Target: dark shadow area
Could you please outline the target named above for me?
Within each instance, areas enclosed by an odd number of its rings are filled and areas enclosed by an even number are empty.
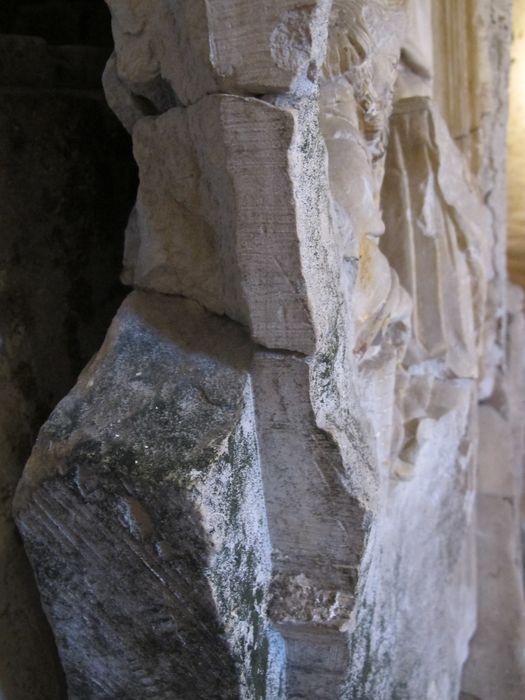
[[[0,7],[0,33],[4,33],[42,37],[48,44],[59,45],[74,45],[108,47],[112,46],[112,40],[109,11],[104,0],[2,0]]]
[[[125,224],[136,193],[136,174],[129,137],[106,105],[101,86],[101,72],[111,49],[110,17],[104,0],[20,2],[4,0],[0,4],[0,492],[0,696],[2,700],[55,699],[65,696],[62,674],[50,630],[42,612],[33,577],[11,516],[11,499],[39,428],[54,406],[72,387],[80,371],[100,345],[110,322],[126,291],[119,282]]]

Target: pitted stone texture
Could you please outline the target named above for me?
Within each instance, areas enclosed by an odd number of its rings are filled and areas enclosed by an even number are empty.
[[[326,0],[313,0],[304,4],[293,0],[271,0],[255,3],[250,0],[159,0],[154,5],[148,0],[106,0],[112,12],[115,42],[117,75],[131,93],[142,96],[144,88],[162,77],[183,105],[194,103],[207,94],[222,92],[253,95],[288,93],[304,94],[313,92],[318,69],[324,58],[327,25],[330,2]]]
[[[116,698],[254,698],[279,697],[281,654],[278,637],[268,627],[265,616],[269,570],[269,549],[247,365],[252,350],[244,334],[230,322],[209,315],[193,302],[134,292],[122,306],[98,355],[82,374],[74,391],[58,406],[42,430],[18,490],[15,504],[17,521],[32,561],[45,609],[53,625],[71,697]]]
[[[317,72],[324,58],[328,15],[330,0],[311,0],[305,3],[294,0],[280,0],[255,4],[249,0],[220,0],[208,5],[208,25],[212,42],[211,61],[218,76],[220,88],[257,94],[312,91],[317,76]],[[233,23],[237,31],[232,34],[231,29]]]

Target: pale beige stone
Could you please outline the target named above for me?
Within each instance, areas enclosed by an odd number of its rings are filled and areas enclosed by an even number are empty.
[[[511,68],[508,144],[508,203],[509,225],[508,235],[509,257],[509,272],[512,279],[515,283],[525,286],[524,252],[525,230],[525,215],[523,205],[523,200],[525,164],[525,136],[523,126],[525,119],[525,4],[524,0],[513,0],[513,19],[512,70]]]
[[[330,6],[329,0],[299,3],[295,0],[270,0],[254,3],[249,0],[216,0],[212,3],[201,0],[159,0],[153,4],[146,0],[107,0],[112,11],[118,75],[130,91],[140,95],[144,87],[160,77],[168,82],[178,99],[184,104],[194,103],[207,94],[218,92],[245,94],[285,93],[289,91],[305,94],[313,91],[318,70],[324,58],[328,17]]]
[[[382,238],[381,245],[390,262],[399,274],[401,282],[414,300],[413,331],[407,362],[414,364],[432,361],[440,363],[458,377],[478,377],[478,358],[482,351],[481,330],[485,315],[487,283],[493,276],[489,251],[490,221],[488,213],[468,178],[462,161],[439,116],[426,98],[411,98],[398,103],[391,122],[391,145],[387,160],[387,173],[383,190],[387,234]]]
[[[196,299],[213,311],[226,314],[250,327],[256,340],[267,347],[311,353],[315,346],[315,338],[326,324],[326,304],[321,312],[313,294],[308,295],[308,286],[316,285],[314,267],[322,253],[321,229],[327,227],[326,212],[317,174],[325,154],[315,131],[317,118],[308,103],[298,109],[275,106],[257,99],[218,95],[205,98],[193,107],[172,109],[159,117],[142,118],[133,130],[134,150],[142,174],[136,211],[129,225],[126,261],[126,280],[144,288]],[[166,153],[165,142],[172,144]]]

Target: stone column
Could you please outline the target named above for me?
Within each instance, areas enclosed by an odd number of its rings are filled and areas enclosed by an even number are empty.
[[[522,411],[499,378],[511,369],[521,378],[520,351],[508,342],[502,173],[508,38],[504,25],[509,3],[384,0],[214,0],[109,0],[116,48],[103,76],[108,102],[131,134],[141,182],[126,234],[123,279],[135,288],[116,316],[100,351],[42,429],[17,491],[16,515],[57,641],[71,697],[320,699],[441,700],[458,697],[470,640],[478,624],[478,578],[475,508],[482,417],[503,395],[516,422]],[[456,32],[461,51],[448,47],[451,28]],[[519,440],[512,444],[517,462],[523,449]]]

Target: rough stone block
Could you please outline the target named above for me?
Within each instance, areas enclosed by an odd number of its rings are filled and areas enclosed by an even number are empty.
[[[302,110],[276,107],[260,100],[229,96],[211,96],[188,108],[175,108],[160,116],[141,119],[133,130],[134,147],[141,178],[136,211],[129,224],[125,263],[125,279],[141,287],[196,299],[212,310],[240,320],[251,329],[255,341],[269,347],[312,353],[316,338],[338,300],[333,298],[319,308],[327,293],[319,292],[323,282],[326,290],[330,287],[330,269],[322,266],[322,230],[327,228],[326,207],[323,200],[323,181],[319,172],[325,157],[315,128],[315,115],[307,104]]]
[[[113,15],[113,30],[117,55],[117,72],[130,91],[140,94],[141,87],[161,77],[167,81],[182,104],[194,103],[207,94],[218,92],[254,95],[285,93],[289,91],[305,94],[314,91],[318,70],[324,58],[330,2],[326,0],[316,0],[301,4],[294,0],[272,0],[254,3],[249,0],[217,0],[211,3],[200,0],[158,0],[153,7],[148,0],[107,0]]]
[[[15,508],[17,521],[33,564],[45,609],[52,622],[71,697],[246,698],[280,697],[280,672],[283,661],[278,635],[271,630],[265,616],[270,567],[268,534],[264,507],[248,365],[252,347],[243,333],[233,323],[210,315],[194,302],[135,292],[122,306],[98,355],[85,370],[73,392],[56,408],[39,437],[17,493]]]

